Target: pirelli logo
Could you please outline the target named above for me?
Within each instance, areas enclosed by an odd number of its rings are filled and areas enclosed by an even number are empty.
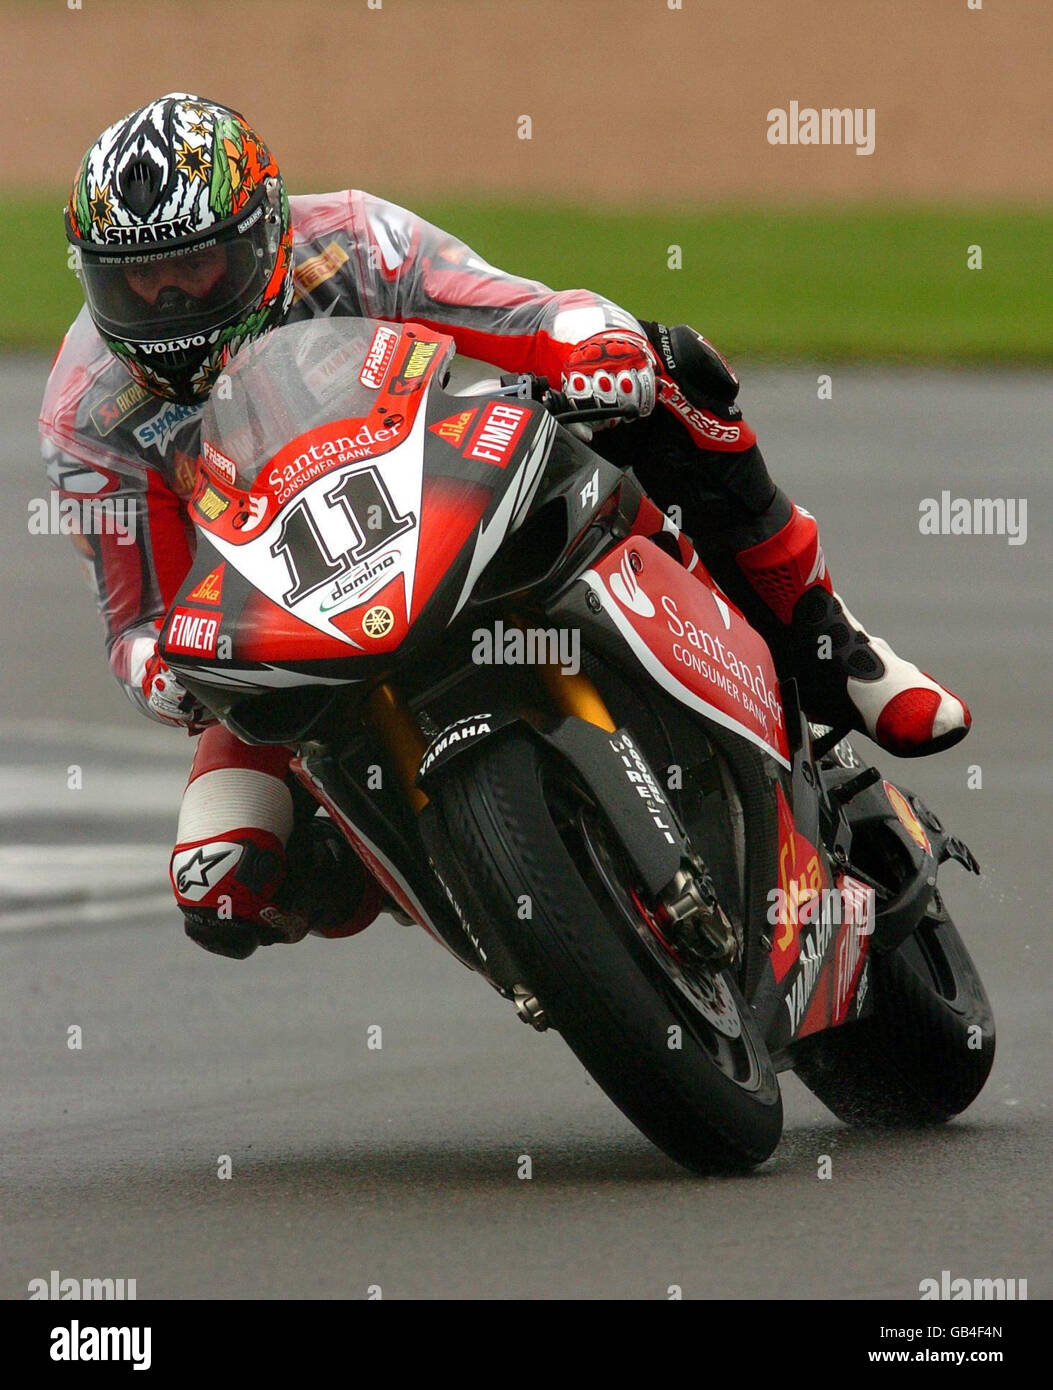
[[[294,269],[293,277],[296,288],[294,299],[298,300],[304,295],[312,292],[319,285],[333,276],[349,259],[349,254],[334,240],[320,253],[306,259]]]

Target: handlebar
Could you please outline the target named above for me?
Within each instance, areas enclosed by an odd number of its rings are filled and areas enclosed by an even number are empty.
[[[618,420],[629,421],[639,417],[639,409],[635,406],[602,406],[584,409],[574,406],[569,397],[564,393],[551,388],[546,377],[527,373],[501,376],[502,387],[516,388],[515,393],[520,399],[532,399],[540,402],[558,423],[573,423],[590,424],[603,421]]]

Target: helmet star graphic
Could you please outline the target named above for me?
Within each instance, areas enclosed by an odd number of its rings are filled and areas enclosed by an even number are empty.
[[[177,876],[177,889],[184,894],[190,887],[199,887],[206,888],[210,886],[209,874],[216,864],[229,856],[231,852],[229,848],[224,848],[210,855],[206,855],[203,848],[199,848],[190,860],[181,867]],[[191,871],[197,869],[198,877],[191,877]]]
[[[176,150],[177,168],[188,175],[191,182],[198,178],[207,183],[210,173],[211,161],[207,156],[204,147],[193,146],[184,140]]]
[[[100,186],[96,185],[89,201],[90,215],[93,223],[101,230],[113,224],[112,209],[112,204],[109,197],[109,186],[107,182]]]

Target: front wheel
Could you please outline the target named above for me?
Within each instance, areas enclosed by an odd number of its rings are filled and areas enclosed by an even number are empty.
[[[872,959],[873,1011],[865,1019],[801,1041],[795,1050],[794,1065],[799,1077],[837,1117],[850,1124],[900,1126],[943,1123],[968,1108],[985,1084],[993,1062],[996,1035],[990,1005],[975,967],[954,924],[938,902],[911,936],[893,952]]]
[[[602,812],[562,763],[528,735],[508,732],[453,763],[434,792],[423,829],[431,857],[468,911],[492,924],[523,971],[546,1016],[604,1091],[637,1127],[673,1159],[698,1172],[743,1171],[765,1160],[778,1144],[782,1125],[781,1097],[772,1062],[731,972],[713,973],[681,959],[663,939]]]

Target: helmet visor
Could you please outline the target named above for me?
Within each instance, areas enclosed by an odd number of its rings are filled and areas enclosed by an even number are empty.
[[[263,215],[240,235],[234,227],[189,247],[147,251],[135,247],[113,256],[79,242],[84,293],[95,324],[105,336],[135,342],[167,340],[207,333],[233,320],[259,303],[272,272],[277,246],[277,234]]]

